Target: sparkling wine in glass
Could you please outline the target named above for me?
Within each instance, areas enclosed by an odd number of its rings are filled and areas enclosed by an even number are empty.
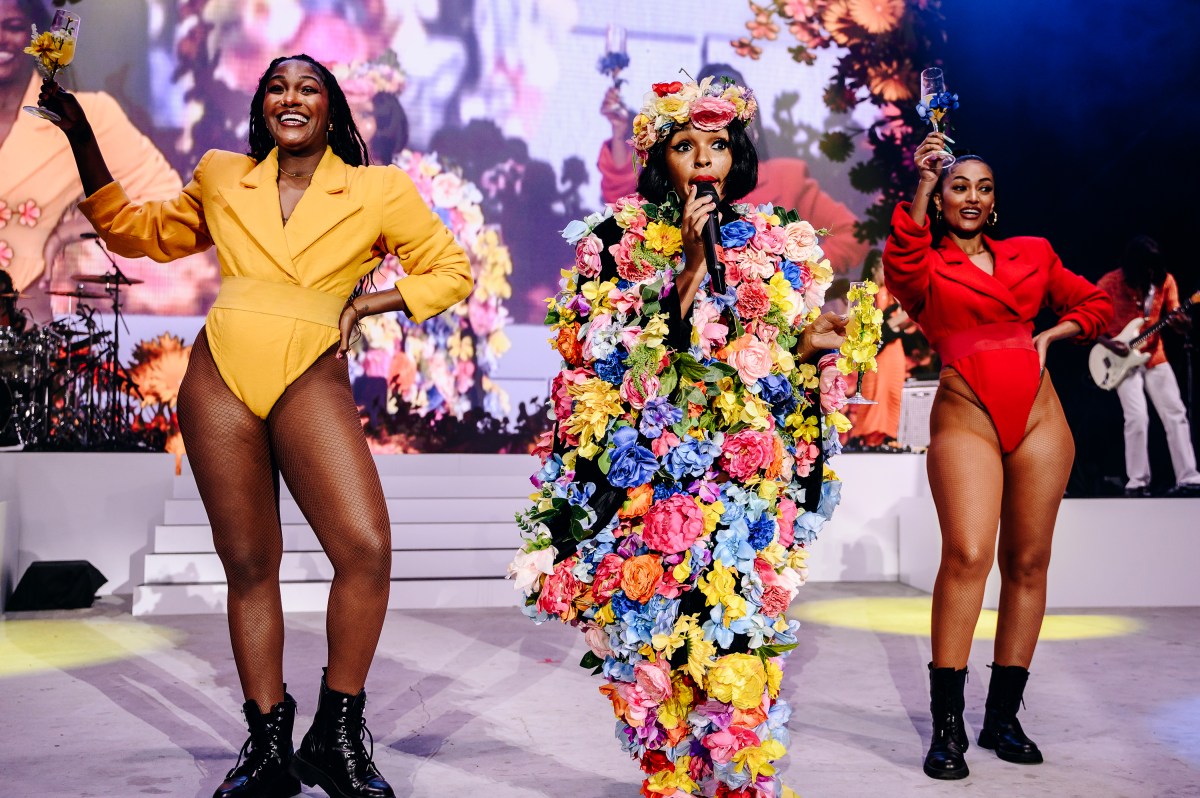
[[[934,67],[923,70],[921,74],[921,104],[927,111],[927,116],[935,131],[945,133],[943,120],[949,109],[946,104],[947,94],[943,69]],[[947,168],[955,162],[956,158],[947,148],[927,154],[922,161],[925,163],[934,158],[940,159],[940,168]]]
[[[60,10],[56,12],[50,29],[34,38],[26,52],[31,52],[37,61],[38,70],[46,77],[53,80],[60,69],[67,67],[73,60],[76,50],[80,21],[79,16],[71,12]],[[24,106],[23,110],[37,117],[54,122],[60,121],[59,115],[40,106]]]
[[[849,293],[848,322],[846,330],[847,341],[852,347],[856,341],[864,337],[865,332],[859,320],[861,311],[857,311],[863,301],[863,297],[868,297],[873,299],[873,295],[866,292],[867,283],[863,281],[851,283]],[[875,405],[876,401],[861,396],[861,378],[866,365],[852,361],[854,366],[855,381],[853,394],[846,396],[846,405]]]

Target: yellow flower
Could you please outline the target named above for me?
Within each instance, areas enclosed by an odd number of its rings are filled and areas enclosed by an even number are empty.
[[[849,419],[841,412],[836,411],[829,413],[826,417],[826,424],[832,426],[840,433],[844,433],[850,431],[852,425]]]
[[[596,442],[603,438],[610,420],[623,412],[623,405],[619,392],[610,384],[598,378],[590,378],[578,384],[568,386],[568,393],[575,399],[571,416],[567,421],[567,429],[570,434],[579,436],[580,443],[579,454],[589,459],[600,453]]]
[[[457,332],[447,340],[448,352],[452,360],[470,360],[474,355],[474,339]]]
[[[677,649],[685,644],[688,624],[684,619],[692,616],[683,616],[677,620],[670,634],[659,633],[652,635],[652,648],[656,651],[661,652],[664,657],[671,657]]]
[[[833,271],[829,260],[825,259],[815,264],[809,263],[810,273],[814,281],[818,283],[825,283],[832,282],[833,276]]]
[[[623,229],[627,229],[642,213],[640,206],[633,204],[625,204],[619,211],[614,214],[614,218],[618,225]],[[649,121],[643,115],[639,115],[635,120],[634,126],[635,132],[635,138],[637,135],[637,126],[638,120],[642,120]]]
[[[780,758],[786,753],[786,749],[778,740],[769,739],[756,746],[748,746],[739,750],[734,754],[733,761],[735,765],[735,771],[749,770],[752,778],[756,779],[761,775],[773,776],[776,771],[771,762]]]
[[[767,684],[768,694],[773,698],[778,697],[783,675],[783,670],[778,664],[776,658],[769,658],[766,662]]]
[[[710,534],[715,530],[721,516],[726,511],[722,501],[718,500],[711,504],[700,503],[704,518],[705,533]],[[685,557],[685,562],[689,562]]]
[[[733,593],[721,597],[721,602],[724,606],[723,617],[723,622],[724,626],[728,627],[732,621],[745,617],[747,613],[747,601],[740,595]]]
[[[511,348],[511,344],[510,340],[502,330],[497,330],[488,336],[488,347],[498,356],[503,354]]]
[[[664,729],[670,730],[679,726],[686,721],[695,701],[694,692],[686,682],[681,672],[677,671],[672,675],[672,696],[662,703],[658,710],[658,721]]]
[[[609,299],[609,294],[616,286],[616,282],[611,280],[601,282],[593,280],[584,283],[581,287],[580,292],[592,307],[591,315],[595,315],[599,312],[612,311],[612,305]]]
[[[787,566],[796,570],[800,570],[806,568],[806,563],[809,553],[807,549],[801,548],[794,548],[789,552]]]
[[[708,694],[720,701],[733,704],[735,708],[746,710],[760,706],[767,681],[767,675],[759,656],[748,654],[728,654],[719,658],[706,674],[706,683]]]
[[[720,560],[715,560],[709,573],[698,580],[697,586],[705,597],[708,606],[714,606],[720,602],[723,597],[732,593],[736,587],[736,582],[733,575],[733,569],[724,566]]]
[[[787,556],[787,551],[782,545],[778,543],[778,536],[776,536],[776,540],[760,551],[759,557],[772,566],[777,567],[783,564]]]
[[[615,613],[611,601],[607,603],[595,614],[594,619],[597,623],[603,626],[609,625],[615,622]]]
[[[789,429],[793,430],[796,437],[810,443],[814,442],[819,436],[819,431],[816,415],[805,416],[799,411],[787,416],[786,423]]]
[[[39,59],[46,70],[52,71],[56,68],[62,52],[63,38],[56,36],[49,30],[33,37],[29,46],[24,49],[25,53]]]
[[[648,792],[666,795],[677,795],[677,791],[682,791],[686,794],[693,795],[700,791],[700,787],[691,779],[689,772],[691,756],[679,756],[674,763],[674,770],[664,770],[656,773],[646,780],[645,787]]]
[[[773,506],[778,495],[779,483],[773,479],[766,479],[761,482],[758,489],[759,496]]]
[[[671,571],[672,577],[678,582],[682,583],[687,579],[691,572],[691,567],[690,563],[691,559],[690,549],[684,553],[683,559]],[[712,529],[707,529],[707,514],[706,516],[706,531],[711,533]]]
[[[665,314],[654,314],[644,327],[638,338],[638,343],[654,349],[661,348],[669,330]]]
[[[653,251],[658,252],[667,257],[674,255],[682,249],[682,236],[679,228],[656,221],[650,223],[645,229],[645,244]]]
[[[774,423],[771,415],[770,408],[765,401],[756,395],[747,393],[744,398],[744,405],[739,420],[745,423],[752,428],[761,431],[769,430]]]
[[[658,116],[667,117],[678,124],[687,124],[689,117],[690,107],[683,99],[676,95],[668,95],[655,100],[654,109]]]
[[[819,386],[819,376],[815,365],[806,363],[799,366],[800,381],[801,387],[811,390],[816,390]]]
[[[714,410],[720,414],[723,424],[730,425],[741,416],[741,404],[733,388],[732,378],[727,377],[720,380],[717,385],[721,392],[715,399],[712,405]]]
[[[702,626],[695,621],[695,616],[686,616],[691,622],[686,632],[688,661],[684,668],[697,684],[703,685],[709,668],[714,664],[714,656],[716,652],[716,644],[706,638]]]

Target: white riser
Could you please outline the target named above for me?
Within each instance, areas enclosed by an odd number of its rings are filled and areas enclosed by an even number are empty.
[[[396,476],[449,476],[464,477],[529,475],[537,471],[540,465],[536,457],[526,454],[441,454],[395,455],[374,455],[375,465],[381,477]],[[190,464],[185,456],[182,466],[182,479],[192,480]]]
[[[389,475],[380,477],[384,495],[388,498],[432,498],[443,497],[454,499],[462,495],[464,488],[468,488],[473,498],[504,498],[517,496],[526,497],[534,490],[526,474],[453,476],[424,474],[420,475]],[[193,477],[189,473],[174,480],[173,497],[177,499],[199,499],[200,495]],[[292,498],[285,483],[280,480],[281,498],[288,500]],[[529,469],[532,475],[538,463],[528,457],[534,468]]]
[[[394,609],[468,608],[483,607],[516,607],[522,602],[523,596],[516,591],[512,582],[504,579],[449,579],[427,580],[393,580],[390,589],[388,607]],[[136,616],[223,613],[226,609],[227,588],[225,584],[175,584],[171,585],[141,585],[134,590],[132,613]],[[280,585],[284,612],[324,612],[327,606],[329,581],[308,582],[285,582]]]
[[[393,552],[391,574],[392,579],[502,577],[513,555],[514,548],[458,551],[434,550]],[[145,556],[144,573],[145,584],[197,584],[225,582],[225,574],[217,554],[186,553],[182,554],[149,554]],[[285,552],[282,557],[280,579],[288,582],[327,581],[332,579],[334,570],[325,553]]]
[[[516,524],[511,520],[501,523],[478,523],[474,524],[442,523],[421,524],[407,523],[391,523],[393,545],[398,549],[479,549],[508,547],[514,550],[522,543]],[[154,552],[159,554],[198,553],[214,552],[211,527],[206,524],[193,525],[156,526],[154,538]],[[315,552],[322,550],[311,528],[307,524],[287,524],[282,527],[284,552]]]
[[[512,523],[516,512],[527,508],[530,502],[524,495],[504,498],[413,498],[387,499],[389,518],[410,523],[470,522],[475,523]],[[200,499],[170,499],[165,502],[164,523],[168,525],[192,525],[209,523]],[[300,524],[306,521],[293,499],[280,501],[281,523],[286,524]],[[464,492],[470,490],[470,484],[463,484]]]

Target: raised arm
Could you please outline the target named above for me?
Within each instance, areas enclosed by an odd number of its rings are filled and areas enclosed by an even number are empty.
[[[931,132],[913,154],[919,171],[919,180],[913,201],[900,203],[894,210],[890,232],[883,251],[885,281],[888,289],[910,316],[917,319],[922,312],[928,293],[931,263],[932,243],[928,212],[940,172],[940,158],[925,162],[925,156],[944,147],[942,135]]]

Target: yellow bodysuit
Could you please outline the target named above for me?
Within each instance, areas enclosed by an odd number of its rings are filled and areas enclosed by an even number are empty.
[[[265,419],[283,391],[339,338],[338,318],[355,285],[389,253],[397,255],[407,276],[396,282],[410,317],[419,323],[465,298],[473,287],[468,259],[447,228],[424,203],[408,176],[396,167],[350,167],[328,148],[308,187],[285,226],[282,220],[278,190],[278,150],[258,163],[246,155],[216,150],[205,153],[184,191],[176,199],[132,204],[119,184],[113,181],[85,199],[79,207],[114,252],[127,257],[147,256],[163,263],[216,245],[222,278],[221,289],[206,319],[206,333],[213,357],[227,386],[258,416]]]

